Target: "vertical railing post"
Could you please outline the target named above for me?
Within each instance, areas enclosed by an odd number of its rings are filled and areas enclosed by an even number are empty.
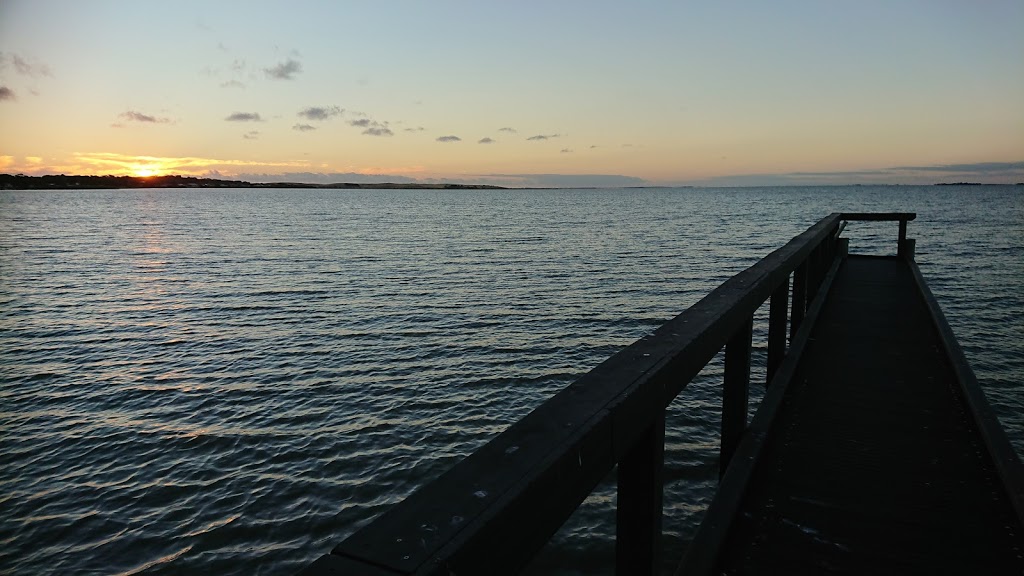
[[[823,245],[820,244],[812,250],[811,259],[812,263],[809,286],[807,292],[807,300],[811,301],[819,289],[823,275],[824,264],[823,253]]]
[[[907,220],[900,219],[899,224],[898,251],[898,256],[904,258],[912,260],[914,257],[914,240],[907,240]]]
[[[721,430],[719,477],[723,476],[746,428],[747,421],[748,399],[752,330],[752,318],[748,318],[727,343],[725,349],[723,398]]]
[[[656,575],[661,569],[662,501],[664,452],[665,409],[660,409],[651,426],[620,461],[617,469],[616,552],[616,575],[623,576],[635,574]]]
[[[788,311],[789,289],[789,279],[788,274],[784,280],[773,292],[770,298],[768,340],[768,350],[766,376],[766,384],[770,383],[786,352],[786,326]]]
[[[795,269],[793,276],[793,295],[791,319],[790,330],[790,340],[794,337],[802,322],[805,314],[806,307],[807,285],[807,262],[806,260]]]

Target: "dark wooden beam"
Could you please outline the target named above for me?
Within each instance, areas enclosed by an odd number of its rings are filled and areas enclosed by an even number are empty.
[[[746,428],[747,420],[752,329],[752,319],[748,319],[725,345],[724,376],[719,469],[720,477],[724,474]]]
[[[790,329],[790,339],[791,341],[799,329],[805,315],[807,294],[807,284],[808,266],[806,260],[795,269],[793,276],[793,288],[792,307]]]
[[[911,221],[916,219],[916,213],[863,213],[845,212],[839,214],[841,220],[852,221],[898,221],[902,222]]]
[[[616,520],[616,574],[620,576],[641,575],[657,576],[661,568],[662,508],[665,418],[663,409],[661,414],[633,447],[618,464],[617,475],[618,486]]]
[[[786,334],[789,293],[789,278],[787,277],[772,294],[770,300],[768,338],[768,351],[766,377],[766,384],[770,383],[785,355],[787,347]]]

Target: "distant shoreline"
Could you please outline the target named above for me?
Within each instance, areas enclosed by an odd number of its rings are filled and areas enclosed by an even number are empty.
[[[316,184],[289,182],[255,183],[245,181],[170,175],[146,177],[119,176],[50,175],[38,176],[0,174],[0,189],[17,190],[62,189],[129,189],[152,188],[283,188],[306,189],[507,189],[501,186],[441,183],[346,183]]]
[[[313,189],[350,189],[471,190],[554,190],[562,187],[536,186],[514,187],[478,184],[432,183],[395,183],[391,182],[369,183],[342,182],[323,184],[292,182],[255,183],[241,180],[220,179],[173,175],[145,177],[125,176],[49,175],[39,176],[0,174],[0,190],[79,190],[102,189],[193,188]],[[813,184],[788,185],[784,187],[845,186],[852,187],[869,186],[1024,186],[1024,183],[1008,184],[989,184],[974,182],[941,182],[929,184]],[[660,185],[615,187],[628,189],[669,188],[694,188],[694,185],[664,186]],[[707,186],[707,188],[742,188],[759,186]],[[597,189],[592,186],[572,187],[572,189]]]

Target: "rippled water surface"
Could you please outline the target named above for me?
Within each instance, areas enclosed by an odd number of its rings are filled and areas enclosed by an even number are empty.
[[[248,190],[0,191],[0,572],[16,574],[287,574],[295,571],[509,425],[579,375],[678,313],[719,284],[833,211],[915,211],[918,261],[1019,452],[1024,450],[1024,190],[1020,187],[900,187],[495,191]],[[716,480],[719,363],[715,362],[676,400],[668,414],[665,537],[672,563],[685,547]],[[531,567],[532,573],[609,573],[614,545],[614,489],[600,486]],[[893,252],[897,226],[851,223],[852,252]],[[763,322],[755,331],[758,361],[764,354]]]

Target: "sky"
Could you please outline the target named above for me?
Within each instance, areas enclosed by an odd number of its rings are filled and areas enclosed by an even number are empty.
[[[157,175],[174,174],[266,181],[342,182],[448,182],[532,186],[732,185],[970,182],[1024,183],[1024,0],[635,2],[577,1],[286,1],[0,0],[0,173]]]

